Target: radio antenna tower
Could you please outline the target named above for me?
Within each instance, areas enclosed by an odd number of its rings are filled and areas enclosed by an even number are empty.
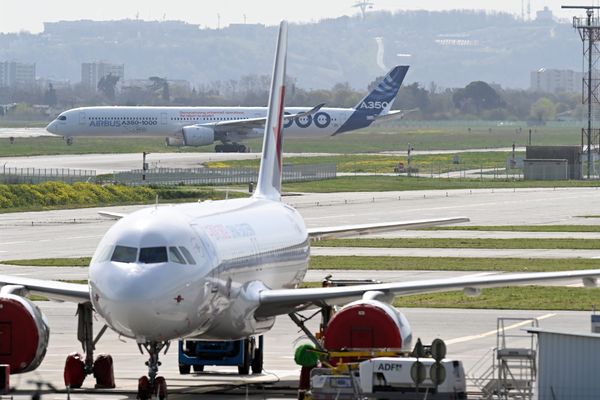
[[[361,0],[354,4],[352,7],[359,8],[361,12],[363,20],[365,19],[366,12],[367,8],[371,9],[374,5],[374,2],[369,1],[365,0]]]
[[[581,138],[582,148],[587,144],[587,178],[590,179],[592,172],[592,150],[598,151],[600,133],[600,129],[593,128],[594,112],[600,109],[600,99],[599,94],[600,80],[598,74],[598,66],[600,59],[600,49],[598,45],[600,40],[600,19],[598,15],[599,6],[562,6],[563,9],[572,9],[585,10],[587,17],[573,17],[573,27],[578,30],[583,44],[584,73],[583,77],[582,94],[582,100],[583,104],[587,104],[587,128],[582,128],[582,134]]]

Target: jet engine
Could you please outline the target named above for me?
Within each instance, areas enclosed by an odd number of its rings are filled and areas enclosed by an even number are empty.
[[[28,372],[36,369],[44,359],[49,339],[49,329],[45,317],[37,306],[26,298],[12,294],[0,295],[0,364],[9,364],[11,374]]]
[[[343,349],[392,348],[398,349],[402,348],[406,349],[411,347],[412,333],[409,323],[405,316],[390,304],[374,299],[363,299],[348,304],[339,310],[331,319],[324,333],[324,348],[330,351],[338,351]]]
[[[182,128],[183,141],[186,146],[203,146],[212,144],[214,141],[214,130],[210,128],[206,127],[198,126],[187,126]]]

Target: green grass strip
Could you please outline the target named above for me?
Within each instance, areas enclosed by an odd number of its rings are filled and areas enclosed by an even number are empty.
[[[600,181],[593,180],[589,181],[528,181],[492,179],[459,179],[425,178],[390,176],[378,176],[348,176],[319,181],[310,182],[288,183],[283,185],[285,191],[326,193],[341,192],[374,192],[420,190],[480,189],[509,188],[544,188],[567,187],[600,187]]]
[[[591,311],[593,306],[598,304],[600,299],[600,288],[591,289],[553,286],[549,287],[543,286],[514,286],[512,287],[483,289],[480,296],[470,297],[464,295],[462,291],[457,291],[412,295],[396,298],[393,304],[397,307],[412,308],[449,308],[472,309],[551,310],[580,311]]]
[[[523,232],[600,232],[600,225],[515,225],[502,225],[498,226],[442,226],[427,228],[423,230],[448,231],[500,231]]]
[[[495,258],[425,257],[378,257],[356,256],[311,256],[309,269],[314,270],[399,270],[456,271],[498,271],[513,272],[526,271],[530,272],[559,271],[589,269],[600,269],[600,259],[537,259],[515,258]],[[89,266],[90,257],[81,257],[79,258],[58,258],[19,260],[8,260],[0,261],[0,264],[44,267],[48,266],[63,267],[82,267]]]
[[[461,291],[453,291],[403,296],[396,297],[393,303],[394,307],[405,308],[444,308],[467,309],[493,309],[518,310],[592,311],[594,305],[598,304],[600,297],[600,288],[593,289],[553,286],[514,286],[508,287],[482,289],[480,296],[467,296]],[[305,282],[300,287],[305,288],[316,288],[321,287],[321,282]]]
[[[447,248],[494,249],[554,249],[595,250],[600,249],[600,240],[594,239],[525,239],[521,238],[509,239],[496,239],[488,238],[482,239],[460,238],[405,238],[383,239],[371,238],[373,239],[343,239],[323,240],[314,242],[312,246],[325,247],[359,247],[382,248]]]
[[[543,272],[590,269],[600,269],[600,259],[585,259],[581,258],[569,259],[537,259],[515,258],[470,258],[448,257],[380,257],[348,256],[312,256],[310,262],[310,270],[392,270],[465,271]]]
[[[23,266],[46,267],[85,267],[89,266],[90,261],[92,257],[78,257],[76,258],[52,258],[34,259],[12,260],[6,260],[0,261],[0,264]]]

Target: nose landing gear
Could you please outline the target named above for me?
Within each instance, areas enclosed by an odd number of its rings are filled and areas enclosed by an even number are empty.
[[[150,342],[143,344],[138,344],[141,354],[145,349],[149,356],[149,360],[145,363],[148,367],[148,376],[141,377],[138,382],[138,390],[137,399],[142,400],[149,400],[152,396],[156,396],[159,400],[163,400],[167,399],[167,385],[165,380],[162,376],[157,376],[159,367],[161,364],[159,360],[159,354],[164,348],[164,355],[168,350],[170,342]]]

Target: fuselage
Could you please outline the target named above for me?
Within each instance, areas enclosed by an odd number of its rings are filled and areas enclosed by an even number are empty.
[[[124,217],[111,227],[98,246],[90,265],[90,295],[94,307],[114,330],[141,343],[148,341],[160,341],[189,336],[206,338],[235,339],[263,332],[273,327],[274,318],[260,320],[254,319],[253,312],[258,305],[258,295],[262,289],[294,288],[302,281],[308,267],[309,253],[308,235],[303,220],[296,210],[280,202],[257,198],[250,198],[146,208]]]
[[[223,121],[243,120],[266,117],[267,107],[133,107],[115,106],[113,107],[86,107],[73,109],[63,112],[46,127],[49,132],[66,137],[87,136],[179,136],[185,126],[201,125],[209,127]],[[361,113],[353,109],[337,108],[321,108],[316,114],[287,121],[283,124],[288,135],[300,134],[306,136],[328,136],[339,132],[352,115]],[[227,140],[234,141],[263,136],[263,128],[249,129],[240,129],[233,127],[227,131]],[[373,120],[355,118],[351,129],[358,129],[369,125]],[[287,107],[285,113],[294,114],[309,110],[309,108]]]

